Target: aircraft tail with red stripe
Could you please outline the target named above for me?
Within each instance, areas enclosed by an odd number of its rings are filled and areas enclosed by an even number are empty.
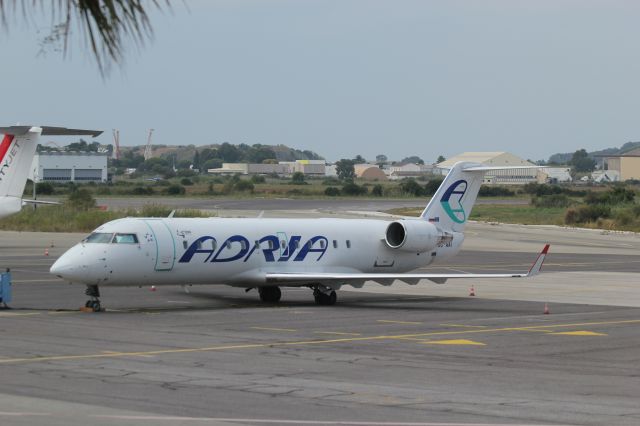
[[[23,193],[36,150],[40,135],[59,136],[84,135],[98,136],[102,131],[71,129],[60,127],[36,126],[17,126],[0,127],[0,134],[4,134],[0,147],[0,218],[20,211],[23,201],[28,202],[34,200],[22,200]]]

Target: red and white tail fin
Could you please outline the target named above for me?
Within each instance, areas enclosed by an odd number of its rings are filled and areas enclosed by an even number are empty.
[[[4,134],[0,147],[0,217],[19,211],[22,204],[21,200],[40,136],[45,135],[57,136],[70,135],[87,135],[96,136],[102,133],[101,131],[70,129],[60,127],[34,126],[9,126],[0,128],[0,134]]]

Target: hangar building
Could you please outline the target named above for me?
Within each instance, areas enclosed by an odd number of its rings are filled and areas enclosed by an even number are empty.
[[[623,154],[614,155],[605,157],[605,164],[607,169],[609,170],[618,172],[621,181],[632,179],[640,179],[640,148],[636,148]]]
[[[31,169],[29,174],[29,178],[36,182],[48,181],[63,182],[77,181],[80,182],[106,182],[108,176],[107,161],[108,153],[96,153],[64,152],[52,151],[50,152],[39,152],[34,156]]]

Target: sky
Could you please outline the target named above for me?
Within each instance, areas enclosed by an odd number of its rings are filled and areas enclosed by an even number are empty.
[[[39,56],[39,41],[50,29],[51,20],[41,16],[30,17],[27,25],[18,16],[10,19],[10,28],[0,32],[0,50],[2,54],[0,124],[31,124],[104,129],[106,134],[96,139],[102,143],[112,143],[111,129],[119,128],[121,145],[144,145],[148,129],[155,128],[153,144],[200,145],[215,143],[280,144],[314,151],[331,161],[361,155],[372,161],[380,153],[397,160],[416,154],[428,162],[465,151],[508,151],[531,160],[546,159],[553,153],[601,149],[640,139],[640,2],[576,0],[529,1],[511,0],[462,1],[394,0],[189,0],[172,2],[172,11],[151,12],[154,39],[140,49],[129,43],[124,64],[102,79],[90,54],[74,32],[66,58],[53,50]]]

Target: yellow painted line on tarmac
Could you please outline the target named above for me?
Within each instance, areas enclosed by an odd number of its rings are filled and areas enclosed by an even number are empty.
[[[327,331],[316,331],[313,333],[321,334],[340,335],[346,335],[357,336],[361,336],[361,333],[353,333],[345,332]]]
[[[261,330],[271,331],[275,331],[294,332],[298,330],[294,329],[281,328],[263,327],[249,327],[252,329]]]
[[[446,345],[459,345],[480,346],[486,346],[486,344],[484,343],[471,340],[463,339],[455,339],[453,340],[446,340],[426,341],[422,342],[423,344]]]
[[[477,325],[472,325],[456,324],[452,324],[442,323],[444,324],[440,324],[440,326],[451,327],[458,327],[477,328],[487,328],[487,326]]]
[[[404,324],[415,325],[419,325],[423,323],[421,322],[404,321],[390,320],[377,320],[377,322],[382,323]]]
[[[566,332],[555,332],[551,334],[558,335],[562,335],[581,336],[604,336],[608,335],[605,333],[601,333],[589,331],[570,331]]]
[[[397,340],[435,336],[457,335],[487,333],[511,331],[519,331],[544,328],[549,329],[605,325],[619,325],[640,324],[640,319],[634,320],[624,320],[542,325],[514,327],[509,327],[451,331],[438,331],[422,333],[395,335],[383,335],[314,340],[286,341],[279,341],[250,344],[232,344],[208,347],[192,348],[177,348],[148,351],[90,354],[78,355],[58,355],[34,357],[0,359],[0,365],[4,364],[38,362],[66,361],[113,358],[132,356],[158,355],[192,353],[247,349],[319,345],[337,343],[348,343],[366,341]]]

